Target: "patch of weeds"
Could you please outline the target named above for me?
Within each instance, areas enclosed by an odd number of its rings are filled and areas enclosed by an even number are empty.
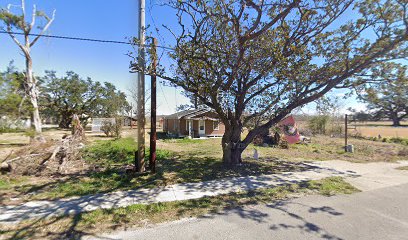
[[[393,137],[389,139],[389,142],[394,143],[400,144],[408,146],[408,138],[394,137]]]
[[[97,141],[84,149],[84,153],[83,155],[85,159],[91,162],[103,163],[106,164],[119,163],[128,164],[133,162],[134,156],[134,152],[136,151],[137,145],[133,138],[121,138],[120,139],[110,140],[101,140]]]
[[[4,176],[0,176],[0,190],[6,190],[14,188],[17,185],[24,183],[26,180],[26,178],[24,177],[14,177]]]
[[[97,141],[84,149],[83,155],[86,160],[93,163],[98,163],[103,165],[108,166],[112,164],[133,164],[134,160],[135,152],[137,148],[137,144],[133,138],[119,138],[121,139],[109,140],[101,140]],[[171,157],[171,152],[167,150],[156,149],[156,158],[159,160]],[[146,148],[146,160],[150,154],[149,150],[150,149]]]
[[[395,168],[398,170],[408,170],[408,166],[404,166],[402,167]]]
[[[313,180],[306,183],[306,188],[310,190],[315,190],[319,192],[321,194],[325,196],[330,196],[338,194],[349,194],[357,192],[359,192],[359,190],[350,184],[343,180],[343,178],[339,177],[330,177],[320,180]]]

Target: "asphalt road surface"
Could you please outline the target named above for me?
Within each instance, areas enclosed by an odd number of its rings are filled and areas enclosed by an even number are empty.
[[[365,239],[369,240],[376,239],[386,240],[391,239],[408,240],[408,183],[396,186],[389,187],[347,195],[328,197],[317,195],[301,197],[296,199],[273,203],[268,205],[258,205],[230,210],[219,214],[158,225],[148,228],[130,230],[102,235],[98,239],[153,239],[157,240],[164,239],[207,239],[246,239]]]

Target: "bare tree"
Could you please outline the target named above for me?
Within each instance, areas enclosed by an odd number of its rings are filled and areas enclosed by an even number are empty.
[[[138,95],[137,82],[134,82],[131,87],[128,88],[131,98],[131,109],[127,109],[127,113],[130,113],[130,115],[137,115],[137,105]],[[148,105],[150,102],[151,97],[151,93],[150,89],[145,89],[145,105]],[[145,112],[146,114],[150,114],[150,108],[145,108]],[[136,107],[133,107],[134,106]]]
[[[320,98],[335,88],[348,88],[362,83],[370,78],[370,67],[381,62],[390,61],[407,56],[408,25],[407,2],[400,0],[373,1],[369,0],[336,0],[312,1],[290,0],[239,0],[185,1],[171,1],[170,6],[176,10],[179,28],[168,28],[175,38],[174,51],[169,54],[174,63],[170,69],[158,68],[157,76],[183,88],[187,92],[199,98],[201,102],[217,112],[225,127],[225,132],[222,139],[223,158],[224,164],[233,165],[240,163],[242,152],[256,136],[267,131],[295,109]],[[259,124],[255,124],[243,139],[241,135],[243,127],[255,118],[264,118]],[[147,74],[155,74],[139,66],[136,55],[130,69],[135,72],[143,71]],[[344,23],[340,18],[347,11],[352,11],[354,18]],[[367,39],[367,35],[374,36]]]
[[[33,63],[31,55],[31,49],[39,39],[48,29],[54,20],[55,16],[55,9],[53,12],[51,18],[41,11],[37,11],[35,4],[32,11],[31,22],[26,22],[26,12],[25,1],[21,0],[21,6],[17,6],[21,9],[21,14],[16,14],[12,13],[11,8],[13,5],[9,4],[6,9],[0,9],[0,18],[4,23],[6,27],[6,30],[11,38],[16,43],[23,53],[25,58],[25,89],[32,105],[32,122],[38,139],[43,139],[41,136],[42,131],[41,126],[41,120],[39,112],[38,99],[39,92],[38,87],[38,82],[33,73]],[[37,34],[31,41],[30,35],[36,24],[36,18],[41,18],[45,19],[46,23],[44,26],[38,27],[41,29],[39,34]],[[23,32],[23,42],[20,42],[13,32],[14,28]]]

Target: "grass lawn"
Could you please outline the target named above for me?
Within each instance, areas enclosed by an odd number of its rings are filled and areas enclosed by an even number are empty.
[[[213,147],[215,151],[201,152],[201,145],[207,146],[220,139],[202,140],[182,140],[175,142],[164,141],[158,144],[157,156],[158,166],[156,175],[145,174],[135,177],[130,174],[126,174],[123,166],[133,163],[136,142],[131,138],[123,138],[118,140],[95,141],[84,150],[83,156],[87,162],[97,165],[102,170],[83,175],[78,175],[52,178],[36,177],[27,177],[0,175],[0,181],[4,186],[0,190],[2,204],[12,204],[32,200],[47,200],[67,197],[138,188],[148,188],[186,182],[197,182],[230,177],[278,173],[284,171],[300,171],[308,169],[307,165],[295,162],[246,160],[244,164],[235,168],[226,168],[222,163],[220,158],[212,154],[217,152],[217,147]],[[187,153],[174,151],[180,144],[186,146]],[[196,150],[191,149],[191,146],[196,146]],[[145,155],[149,156],[149,150]]]
[[[151,204],[147,205],[137,204],[126,207],[113,209],[101,209],[76,215],[56,217],[46,219],[26,221],[20,223],[12,226],[0,226],[0,235],[13,239],[29,238],[32,239],[59,239],[63,238],[76,239],[82,236],[109,231],[118,230],[134,227],[141,227],[151,224],[175,220],[188,217],[195,217],[210,213],[215,213],[234,208],[253,204],[268,203],[301,194],[310,194],[317,193],[329,196],[337,194],[349,194],[360,191],[338,177],[331,177],[320,180],[310,181],[302,183],[276,187],[247,192],[242,192],[191,200]]]
[[[408,166],[402,166],[404,167],[399,167],[395,169],[402,170],[407,170],[408,172]]]
[[[301,161],[332,160],[342,160],[356,162],[370,162],[383,161],[390,162],[407,159],[408,155],[408,147],[401,144],[390,143],[386,142],[379,142],[361,139],[356,139],[350,138],[349,143],[354,145],[355,149],[355,153],[345,153],[344,148],[344,139],[340,138],[333,138],[326,136],[314,136],[311,144],[300,144],[290,145],[289,149],[284,149],[269,147],[262,147],[251,145],[243,152],[243,158],[247,160],[253,158],[254,149],[257,149],[260,161],[283,160],[292,162]],[[193,158],[198,159],[214,158],[218,159],[222,158],[221,139],[217,138],[216,139],[200,140],[191,140],[187,139],[177,140],[166,140],[157,142],[160,149],[171,150],[183,159]]]
[[[134,177],[124,173],[123,165],[132,164],[136,144],[132,137],[123,138],[119,140],[96,140],[90,143],[83,153],[86,161],[99,166],[102,170],[83,175],[78,175],[52,178],[36,177],[27,177],[0,175],[0,204],[17,204],[24,201],[35,200],[55,199],[59,198],[138,188],[148,188],[186,182],[197,182],[230,177],[278,173],[284,171],[300,171],[307,170],[308,166],[301,161],[332,160],[336,159],[357,162],[388,161],[394,161],[407,158],[408,152],[407,147],[400,144],[378,142],[365,140],[351,139],[350,141],[355,147],[355,153],[344,153],[342,148],[343,140],[339,138],[332,138],[324,136],[312,137],[312,143],[305,145],[301,144],[291,145],[289,149],[283,149],[268,147],[260,147],[251,145],[243,152],[244,164],[235,168],[225,168],[221,161],[222,154],[220,138],[201,140],[179,139],[158,140],[158,170],[156,175],[147,174]],[[257,149],[260,159],[256,160],[252,158],[254,149]]]

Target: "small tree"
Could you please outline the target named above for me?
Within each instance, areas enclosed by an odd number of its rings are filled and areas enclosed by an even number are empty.
[[[0,19],[6,25],[6,30],[11,38],[16,43],[23,53],[26,61],[25,77],[25,89],[32,105],[32,122],[37,136],[41,136],[42,131],[41,126],[41,120],[39,110],[38,99],[39,93],[38,86],[38,82],[33,73],[31,49],[34,45],[50,26],[54,20],[55,16],[55,9],[51,18],[41,11],[37,11],[35,4],[32,11],[31,22],[26,22],[26,12],[25,1],[21,0],[21,14],[15,14],[11,12],[11,3],[4,9],[0,9]],[[38,27],[41,29],[39,34],[32,40],[30,39],[30,35],[35,26],[37,18],[43,18],[47,23],[42,27]],[[14,29],[21,30],[24,36],[24,43],[20,42],[13,32]]]
[[[384,62],[405,56],[408,38],[407,5],[406,1],[394,0],[379,1],[365,0],[334,0],[320,1],[280,0],[266,1],[236,0],[192,1],[177,0],[171,1],[170,6],[176,10],[180,29],[168,28],[175,38],[174,50],[169,54],[174,63],[169,71],[160,66],[154,73],[151,67],[146,68],[138,64],[140,60],[135,56],[131,66],[132,71],[158,76],[184,89],[189,95],[193,95],[218,114],[225,127],[225,132],[222,139],[223,158],[224,164],[235,165],[241,161],[241,154],[257,135],[265,132],[284,118],[293,110],[318,99],[335,88],[347,88],[360,84],[369,79],[367,69],[380,62]],[[255,118],[262,119],[250,129],[245,138],[241,139],[242,127]],[[341,22],[340,17],[352,7],[355,18],[345,23]],[[366,40],[367,35],[374,36]],[[371,31],[375,34],[365,34]]]
[[[373,69],[372,71],[377,74],[375,78],[373,78],[372,82],[365,85],[363,89],[359,89],[362,94],[359,94],[359,98],[364,102],[368,103],[368,109],[372,111],[374,116],[378,119],[383,117],[387,117],[393,121],[393,126],[401,126],[401,120],[408,116],[408,83],[407,66],[404,66],[396,64],[386,64],[388,65],[383,65],[379,68]]]

